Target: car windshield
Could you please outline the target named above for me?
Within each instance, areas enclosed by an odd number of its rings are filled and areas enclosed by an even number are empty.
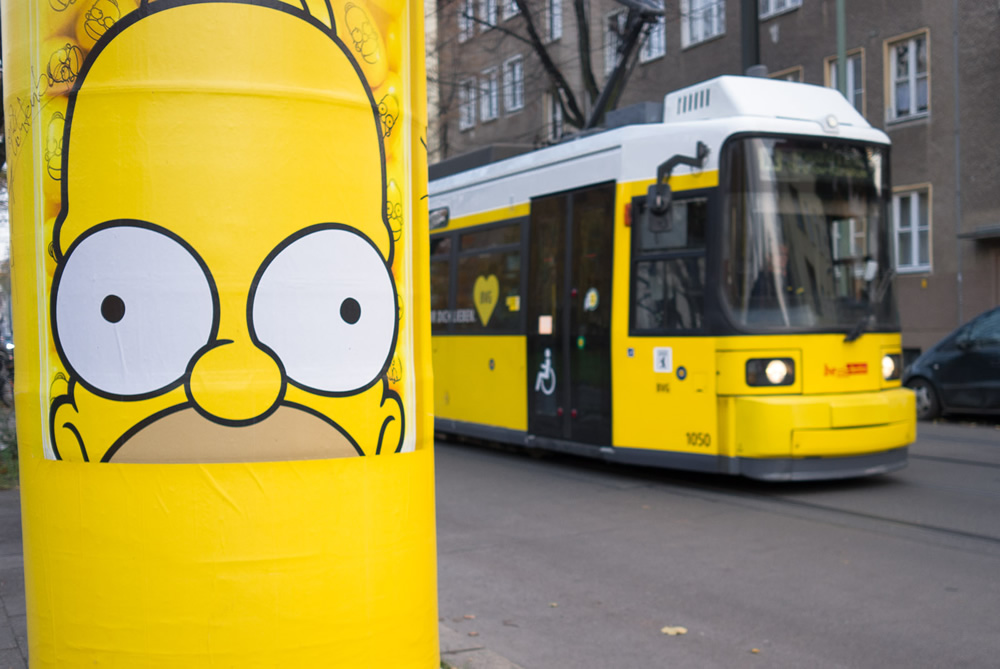
[[[731,319],[748,330],[851,331],[860,327],[883,330],[899,328],[893,288],[887,212],[888,157],[886,147],[808,138],[750,137],[729,142],[723,159],[728,187],[725,198],[726,234],[724,239],[723,292]]]

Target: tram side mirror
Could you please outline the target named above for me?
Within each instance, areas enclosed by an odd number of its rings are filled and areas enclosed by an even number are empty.
[[[672,190],[669,183],[654,183],[648,188],[646,199],[645,210],[654,214],[667,220],[666,214],[668,213],[672,199]]]
[[[655,212],[649,205],[649,195],[632,198],[632,211],[638,227],[642,232],[640,234],[660,234],[670,232],[673,227],[671,221],[670,211],[669,206],[662,215]]]

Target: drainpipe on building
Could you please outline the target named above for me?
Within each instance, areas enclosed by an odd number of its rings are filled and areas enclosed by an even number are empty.
[[[751,69],[760,64],[759,31],[759,9],[758,0],[743,0],[741,7],[742,62],[742,72],[748,76],[758,76],[755,71],[751,73]]]
[[[961,174],[960,75],[959,48],[959,23],[958,0],[952,0],[954,71],[953,97],[954,103],[954,122],[955,182],[954,188],[955,208],[955,229],[957,272],[956,278],[957,284],[957,318],[959,326],[964,323],[963,304],[963,260],[962,249],[963,241],[960,236],[962,229],[962,187]]]
[[[848,97],[847,90],[846,63],[846,21],[845,0],[837,0],[836,10],[837,36],[837,88],[846,99]]]

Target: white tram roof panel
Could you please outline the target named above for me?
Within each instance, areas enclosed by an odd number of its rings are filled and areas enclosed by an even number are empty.
[[[826,87],[774,79],[728,75],[719,77],[667,94],[664,99],[664,123],[674,123],[680,121],[698,121],[737,117],[761,117],[814,122],[829,126],[832,116],[834,127],[843,126],[871,128],[863,116],[835,89]]]
[[[664,122],[630,125],[572,139],[544,148],[432,181],[429,187],[431,198],[445,197],[457,209],[452,216],[499,206],[497,187],[501,187],[503,203],[522,201],[534,196],[612,179],[624,181],[654,179],[656,166],[676,153],[693,155],[698,140],[710,147],[707,162],[700,170],[679,165],[675,175],[718,169],[719,153],[727,137],[745,132],[816,136],[889,144],[888,136],[871,126],[836,89],[758,77],[722,76],[670,93],[664,99]]]

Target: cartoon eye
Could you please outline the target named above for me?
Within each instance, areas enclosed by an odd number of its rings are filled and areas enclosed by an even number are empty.
[[[199,258],[185,244],[148,224],[107,224],[77,240],[68,252],[53,282],[53,335],[64,360],[84,386],[101,395],[131,397],[155,395],[181,380],[193,355],[214,336],[216,308],[211,280]]]
[[[386,368],[394,346],[397,324],[396,292],[390,272],[378,250],[368,238],[343,226],[325,225],[285,242],[263,266],[251,298],[251,328],[258,341],[272,350],[281,361],[290,381],[317,392],[336,395],[358,391],[371,385]]]

